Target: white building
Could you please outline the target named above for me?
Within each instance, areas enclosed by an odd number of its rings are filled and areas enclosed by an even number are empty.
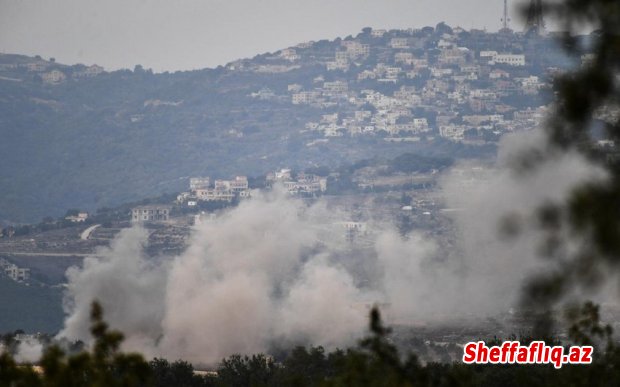
[[[365,235],[368,233],[368,228],[366,223],[362,222],[354,222],[350,221],[348,222],[340,222],[339,224],[344,230],[344,235],[347,241],[351,242],[355,241],[357,237]]]
[[[336,59],[335,61],[329,62],[326,63],[326,69],[329,71],[341,70],[345,71],[349,69],[349,66],[348,55],[346,59]],[[347,56],[346,52],[343,52],[343,55]],[[337,54],[338,57],[338,51],[336,54]]]
[[[297,93],[303,90],[303,86],[299,84],[293,83],[295,84],[289,84],[287,87],[288,92]]]
[[[296,61],[300,59],[300,55],[297,54],[296,50],[291,48],[288,48],[281,51],[279,56],[284,59],[292,62]]]
[[[79,223],[84,222],[88,219],[89,215],[87,212],[78,212],[78,214],[65,217],[65,219],[70,221],[74,223]]]
[[[363,70],[357,75],[357,79],[360,80],[370,79],[374,79],[378,76],[377,75],[374,71],[367,70]]]
[[[507,64],[511,66],[525,66],[526,62],[525,59],[525,55],[518,54],[498,54],[493,57],[492,61],[496,64]]]
[[[83,72],[85,76],[95,76],[104,72],[104,68],[95,64],[88,67]]]
[[[394,59],[396,63],[402,63],[407,64],[409,65],[413,63],[414,59],[414,57],[412,53],[408,52],[398,52],[394,54]]]
[[[387,31],[384,29],[372,29],[371,34],[372,37],[379,38],[383,36]]]
[[[496,51],[481,51],[480,53],[480,57],[483,58],[492,58],[498,55],[498,52]]]
[[[351,58],[355,58],[368,55],[370,51],[370,46],[367,44],[363,44],[359,42],[350,40],[348,41],[342,41],[341,45],[345,47],[347,55]]]
[[[281,181],[291,180],[291,169],[285,168],[278,171],[268,173],[266,179],[266,180],[270,182]]]
[[[414,127],[416,131],[428,131],[429,129],[428,122],[426,118],[414,118],[412,121]]]
[[[163,221],[168,221],[170,214],[170,206],[160,205],[147,205],[133,208],[131,221],[134,223],[156,222]]]
[[[325,192],[327,188],[327,179],[311,174],[300,173],[297,177],[296,181],[291,180],[283,182],[284,186],[290,194],[306,196],[309,195],[314,195],[320,192]]]
[[[207,188],[210,186],[210,178],[208,177],[192,177],[194,178],[190,178],[190,191],[194,191],[198,189],[202,189]]]
[[[28,281],[30,277],[30,269],[26,268],[21,268],[14,264],[4,259],[0,258],[0,272],[2,272],[10,278],[15,281],[22,282]]]
[[[348,90],[348,83],[344,81],[335,81],[333,82],[324,82],[323,87],[323,88],[326,93],[333,94],[337,94],[346,93]]]
[[[246,176],[236,176],[234,180],[229,181],[229,185],[230,189],[233,193],[241,193],[249,190],[249,185],[248,180]]]
[[[439,128],[440,136],[449,139],[453,141],[461,141],[464,137],[464,133],[466,129],[464,126],[450,124],[448,125],[440,126]]]
[[[235,195],[232,191],[224,186],[220,186],[219,188],[215,188],[201,189],[196,191],[196,196],[198,200],[205,201],[228,201],[228,202],[232,201]]]
[[[320,92],[316,91],[303,91],[305,92],[296,93],[292,95],[292,103],[295,104],[310,104],[318,101],[318,100],[320,96]]]
[[[15,281],[22,282],[24,282],[28,280],[30,275],[30,269],[17,267],[16,265],[12,264],[4,269],[5,274]]]
[[[405,49],[409,47],[408,40],[408,38],[392,38],[390,41],[390,47],[394,49]]]
[[[52,70],[51,72],[45,73],[41,75],[42,79],[45,83],[52,84],[57,84],[62,82],[66,79],[66,75],[62,72],[58,70]]]
[[[76,77],[93,77],[98,75],[104,72],[104,68],[100,66],[96,65],[91,65],[93,66],[86,67],[84,70],[74,73],[75,78]]]

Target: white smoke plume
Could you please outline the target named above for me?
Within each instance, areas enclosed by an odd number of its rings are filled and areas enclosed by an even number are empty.
[[[518,298],[523,278],[540,264],[536,251],[538,233],[531,231],[514,241],[503,240],[498,233],[498,224],[505,214],[517,214],[526,219],[535,207],[549,200],[561,199],[578,183],[604,175],[578,156],[570,154],[549,161],[531,173],[517,176],[506,164],[518,151],[543,143],[541,135],[508,136],[500,145],[497,166],[481,171],[470,165],[460,165],[447,174],[442,184],[448,207],[460,209],[453,215],[458,234],[457,253],[446,254],[437,241],[415,232],[404,239],[389,227],[376,228],[373,259],[359,258],[359,265],[370,265],[373,277],[363,286],[356,275],[355,264],[345,264],[338,259],[345,243],[330,226],[347,216],[326,207],[321,201],[310,207],[280,191],[258,194],[238,206],[195,227],[185,253],[154,262],[142,253],[148,234],[140,227],[123,231],[110,247],[85,260],[83,268],[73,268],[68,273],[69,283],[65,308],[68,315],[61,337],[88,339],[88,313],[91,302],[96,299],[102,303],[107,322],[127,335],[126,347],[153,356],[186,359],[193,362],[212,364],[233,353],[257,353],[281,343],[308,343],[329,348],[349,345],[364,334],[367,323],[367,306],[376,302],[389,304],[388,316],[393,322],[412,321],[434,321],[476,313],[493,314],[512,307]],[[472,173],[485,175],[473,179]]]
[[[34,339],[29,339],[20,342],[17,347],[16,351],[15,360],[19,363],[36,363],[41,358],[43,351],[43,346],[38,340]]]
[[[111,326],[124,332],[128,339],[126,346],[153,355],[210,363],[237,352],[249,353],[267,350],[275,341],[308,342],[332,347],[347,345],[362,334],[366,325],[366,311],[358,306],[377,301],[376,295],[355,285],[354,277],[332,258],[332,253],[342,247],[325,230],[324,225],[338,219],[321,204],[306,208],[300,200],[291,199],[278,190],[241,203],[238,207],[196,227],[184,254],[153,265],[142,255],[142,247],[147,238],[146,231],[138,228],[123,231],[110,248],[100,251],[101,258],[87,258],[83,268],[70,269],[66,309],[69,315],[60,337],[88,339],[88,310],[93,299],[100,300]]]
[[[496,165],[490,169],[480,169],[470,163],[455,167],[444,181],[443,187],[449,207],[461,209],[453,213],[459,235],[459,247],[462,252],[461,273],[458,292],[467,297],[473,297],[477,302],[463,303],[471,313],[486,314],[509,308],[517,303],[522,291],[525,279],[548,268],[549,262],[541,259],[541,248],[545,235],[536,224],[536,211],[543,205],[550,203],[560,204],[566,200],[573,189],[585,182],[604,179],[606,175],[602,169],[593,165],[575,152],[558,153],[541,161],[533,170],[514,169],[515,160],[536,150],[544,153],[546,144],[545,134],[541,131],[505,135],[500,143]],[[518,237],[507,240],[502,234],[502,223],[509,216],[520,228]]]
[[[161,302],[165,298],[166,282],[166,265],[156,265],[147,261],[143,255],[142,248],[148,236],[145,230],[138,228],[124,229],[108,248],[99,249],[97,257],[89,257],[84,260],[82,269],[74,267],[67,270],[68,285],[64,308],[71,312],[65,321],[65,327],[61,334],[73,338],[89,338],[90,306],[94,299],[99,300],[106,314],[106,319],[112,322],[122,322],[122,328],[130,343],[134,341],[147,341],[162,334],[159,322],[165,314],[165,305]]]

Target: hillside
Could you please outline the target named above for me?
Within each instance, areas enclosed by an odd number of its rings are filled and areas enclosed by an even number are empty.
[[[305,168],[322,165],[334,166],[378,156],[395,156],[404,152],[442,157],[488,157],[501,133],[529,128],[538,121],[549,94],[545,81],[550,71],[570,65],[548,37],[454,29],[442,24],[417,30],[381,31],[366,29],[355,37],[309,43],[206,70],[156,74],[137,65],[135,69],[107,72],[98,66],[64,65],[37,57],[0,54],[0,196],[0,223],[33,222],[47,215],[58,216],[70,207],[90,210],[183,189],[190,175],[225,177],[235,174],[257,176],[279,167]],[[511,63],[511,54],[523,63]],[[495,51],[495,57],[483,56]]]
[[[20,329],[29,332],[40,332],[53,333],[58,331],[62,326],[64,315],[62,308],[62,290],[58,288],[53,288],[36,284],[26,285],[14,281],[0,273],[0,303],[3,307],[0,316],[0,332],[6,333]]]

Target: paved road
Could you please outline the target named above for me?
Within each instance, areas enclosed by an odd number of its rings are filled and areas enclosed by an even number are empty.
[[[46,253],[24,252],[16,252],[12,251],[8,252],[0,251],[0,255],[6,255],[29,256],[38,256],[61,257],[81,257],[94,256],[94,254],[78,253]]]
[[[96,228],[100,227],[100,223],[89,227],[81,233],[81,239],[84,240],[88,240],[90,236],[90,235]]]

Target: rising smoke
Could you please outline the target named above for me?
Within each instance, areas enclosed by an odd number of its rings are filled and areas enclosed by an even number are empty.
[[[371,281],[360,281],[358,273],[337,259],[347,246],[331,226],[347,216],[329,208],[321,201],[310,207],[278,190],[267,193],[258,193],[238,206],[195,227],[185,252],[178,256],[154,260],[142,254],[148,235],[142,228],[125,229],[109,247],[98,252],[98,257],[86,258],[83,268],[72,268],[68,273],[69,282],[65,307],[68,316],[60,337],[88,339],[88,310],[94,298],[102,302],[110,326],[125,332],[127,349],[140,350],[148,356],[162,356],[212,364],[233,353],[257,353],[282,343],[323,345],[328,348],[350,345],[366,332],[368,306],[377,303],[387,304],[388,322],[436,321],[475,313],[489,315],[504,311],[516,304],[524,277],[541,264],[536,250],[540,242],[537,230],[525,230],[520,238],[507,241],[498,234],[498,226],[506,213],[527,220],[535,207],[550,200],[561,200],[573,186],[587,179],[602,178],[603,174],[573,153],[554,158],[530,173],[516,175],[508,164],[522,149],[543,146],[542,134],[508,136],[501,142],[496,166],[482,169],[472,164],[459,165],[446,174],[441,185],[455,224],[458,242],[454,252],[446,253],[437,240],[417,231],[404,238],[386,225],[375,225]]]
[[[34,339],[28,339],[20,342],[16,350],[15,360],[20,363],[36,363],[40,358],[43,350],[43,346],[38,340]]]

